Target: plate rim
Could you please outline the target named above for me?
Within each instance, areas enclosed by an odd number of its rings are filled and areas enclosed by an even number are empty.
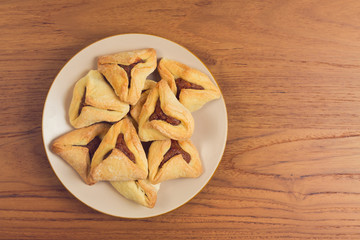
[[[100,39],[93,42],[87,45],[79,50],[70,58],[66,62],[57,73],[52,82],[48,90],[44,103],[42,114],[41,128],[42,132],[42,139],[43,145],[47,159],[52,170],[59,181],[68,192],[76,199],[91,209],[101,213],[107,215],[114,217],[128,219],[140,219],[151,218],[163,215],[172,212],[177,209],[185,205],[197,196],[209,183],[212,179],[220,164],[222,160],[224,155],[228,137],[228,113],[226,104],[224,96],[222,91],[216,79],[206,64],[195,54],[190,50],[184,46],[167,38],[158,36],[153,34],[141,33],[123,33],[121,34],[111,35]],[[221,93],[222,98],[224,103],[225,119],[225,140],[222,145],[220,160],[218,162],[210,177],[205,183],[202,188],[199,189],[196,194],[180,205],[175,207],[168,211],[163,212],[149,216],[138,217],[120,216],[103,211],[89,205],[79,198],[69,190],[61,180],[55,170],[49,158],[47,151],[47,146],[45,145],[44,134],[44,115],[46,104],[48,101],[49,93],[60,73],[63,71],[67,64],[81,52],[87,48],[104,40],[125,35],[144,35],[162,39],[168,41],[185,49],[201,62],[204,67],[205,67],[212,77]]]

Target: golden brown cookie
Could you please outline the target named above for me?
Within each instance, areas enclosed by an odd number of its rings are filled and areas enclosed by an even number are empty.
[[[147,49],[143,49],[125,52],[122,52],[110,55],[102,56],[98,58],[98,69],[106,78],[112,86],[121,101],[123,101],[132,105],[136,104],[139,99],[145,83],[146,77],[156,69],[157,61],[155,49],[149,48]]]
[[[128,118],[125,118],[112,126],[104,137],[98,149],[94,155],[91,165],[91,170],[90,175],[94,181],[125,181],[142,179],[146,179],[148,172],[148,165],[146,156],[139,138],[133,125]]]
[[[94,184],[89,177],[89,174],[91,161],[101,141],[106,133],[110,127],[110,124],[103,123],[99,123],[91,126],[79,129],[74,130],[67,133],[54,140],[51,146],[51,150],[58,155],[74,168],[87,185]]]
[[[170,87],[173,92],[177,97],[182,104],[192,112],[197,110],[202,107],[206,103],[215,99],[220,98],[221,94],[219,89],[210,79],[207,75],[197,70],[179,62],[170,59],[162,58],[159,63],[158,68],[159,73],[161,77],[167,81]]]
[[[187,139],[191,137],[194,129],[194,120],[189,110],[186,108],[178,101],[165,80],[161,80],[150,92],[143,106],[138,120],[139,128],[139,136],[142,141],[148,141],[169,139],[169,138],[177,140]]]
[[[139,118],[139,117],[142,107],[144,104],[151,89],[155,87],[157,83],[156,81],[151,80],[147,79],[145,82],[144,88],[143,90],[140,98],[136,104],[132,106],[131,107],[130,113],[133,118],[137,123]]]
[[[110,86],[99,72],[95,70],[90,70],[87,75],[79,80],[76,84],[73,91],[73,95],[69,110],[69,116],[71,125],[76,128],[84,127],[99,122],[116,122],[122,119],[129,111],[129,105],[120,101]]]
[[[154,141],[151,145],[149,151],[148,157],[149,165],[149,180],[152,184],[156,184],[167,180],[179,178],[192,178],[199,177],[202,173],[202,166],[198,151],[197,150],[190,140],[178,141],[168,139],[170,140]]]
[[[122,195],[128,199],[136,202],[144,206],[149,208],[153,208],[155,205],[157,198],[157,188],[146,180],[136,180],[132,181],[122,181],[110,182],[113,187]]]

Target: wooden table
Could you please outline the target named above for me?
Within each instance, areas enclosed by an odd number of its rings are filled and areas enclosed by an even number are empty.
[[[189,1],[34,1],[5,1],[0,1],[0,99],[0,146],[1,156],[0,179],[0,239],[360,239],[360,2],[356,0],[336,1],[277,1],[213,1],[209,0]],[[179,209],[161,216],[138,220],[117,218],[100,213],[84,205],[65,189],[53,172],[45,154],[41,133],[41,121],[44,102],[51,83],[64,64],[75,54],[90,43],[111,35],[134,32],[152,34],[172,40],[190,49],[209,67],[219,84],[226,100],[229,128],[227,145],[222,161],[213,178],[200,194]]]

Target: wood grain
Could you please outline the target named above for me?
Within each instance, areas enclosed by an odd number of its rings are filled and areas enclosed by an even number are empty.
[[[336,1],[317,0],[261,1],[215,1],[211,0],[171,1],[12,1],[0,1],[0,113],[0,146],[1,156],[0,179],[0,239],[360,239],[360,2],[356,0]],[[229,129],[227,146],[221,163],[213,178],[200,194],[183,207],[162,216],[136,220],[117,218],[102,214],[86,206],[72,196],[61,184],[54,174],[45,155],[41,134],[41,122],[43,106],[49,88],[57,73],[72,56],[90,43],[111,35],[134,32],[152,34],[167,38],[185,46],[199,56],[209,68],[219,83],[227,104]]]

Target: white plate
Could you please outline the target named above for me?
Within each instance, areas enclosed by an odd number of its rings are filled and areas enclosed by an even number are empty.
[[[215,82],[214,78],[204,64],[193,54],[183,47],[171,41],[156,36],[140,34],[125,34],[111,37],[95,42],[78,53],[64,66],[55,79],[48,93],[43,112],[42,132],[47,156],[54,171],[64,186],[77,198],[89,207],[110,215],[129,218],[142,218],[160,215],[180,207],[194,197],[208,182],[214,173],[223,155],[227,136],[227,115],[225,103],[223,98],[208,103],[201,109],[193,113],[195,121],[195,129],[192,140],[198,150],[204,166],[204,173],[197,179],[178,179],[165,182],[161,184],[156,205],[152,210],[125,199],[106,182],[101,182],[91,186],[86,185],[68,164],[49,150],[50,143],[59,136],[73,129],[68,121],[68,110],[72,95],[74,84],[90,70],[96,68],[96,61],[98,56],[124,51],[151,47],[156,50],[158,58],[165,57],[182,62],[205,73]]]

